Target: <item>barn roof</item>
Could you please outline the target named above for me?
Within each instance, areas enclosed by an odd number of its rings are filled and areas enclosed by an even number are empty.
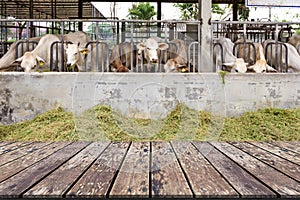
[[[59,19],[78,18],[78,10],[79,0],[2,0],[0,6],[1,11],[0,15],[5,16],[10,16],[19,19]],[[86,18],[103,17],[101,13],[89,2],[82,2],[82,16]]]
[[[107,0],[2,0],[0,6],[0,15],[5,16],[9,16],[14,17],[18,19],[59,19],[78,18],[78,16],[82,16],[84,18],[93,18],[104,17],[93,5],[90,1],[97,2],[107,2]],[[139,0],[139,2],[153,2],[176,3],[198,3],[200,0],[151,0],[149,1]],[[241,3],[245,3],[245,0],[211,0],[215,3],[235,3],[233,2]],[[132,2],[132,0],[119,0],[115,2]],[[77,8],[81,5],[82,7],[82,11]]]

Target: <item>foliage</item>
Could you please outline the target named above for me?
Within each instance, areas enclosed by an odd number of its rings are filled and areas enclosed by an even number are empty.
[[[286,109],[268,108],[255,111],[247,112],[240,116],[224,118],[205,111],[197,111],[189,108],[183,104],[178,104],[173,111],[168,114],[166,118],[154,120],[150,119],[141,119],[126,117],[107,106],[98,105],[88,110],[81,115],[75,116],[71,113],[59,108],[49,111],[37,116],[32,120],[4,126],[0,124],[0,140],[5,141],[69,141],[88,140],[93,141],[107,139],[114,141],[147,141],[194,140],[201,141],[206,140],[237,141],[269,141],[273,140],[286,141],[300,141],[300,108],[296,109]],[[96,135],[99,133],[103,135]]]
[[[238,8],[239,20],[244,20],[242,21],[248,20],[250,12],[250,9],[244,5],[239,5]]]
[[[176,3],[175,2],[174,7],[176,7],[180,10],[181,14],[180,19],[184,20],[188,20],[193,19],[195,20],[198,19],[198,9],[199,11],[198,4],[196,3]]]
[[[226,11],[225,9],[227,8],[222,9],[224,8],[221,8],[219,4],[212,4],[212,13],[214,13],[220,15],[224,15]]]
[[[149,20],[153,19],[153,18],[156,14],[156,13],[153,6],[151,6],[149,2],[147,2],[145,3],[133,4],[131,8],[128,9],[128,13],[127,17],[130,19]]]
[[[183,20],[188,20],[192,19],[197,20],[198,18],[198,10],[199,12],[198,4],[196,3],[177,3],[173,5],[178,8],[180,10],[181,14],[180,18]],[[229,6],[223,8],[218,4],[212,4],[212,7],[211,12],[218,15],[224,15],[226,12],[226,10]]]

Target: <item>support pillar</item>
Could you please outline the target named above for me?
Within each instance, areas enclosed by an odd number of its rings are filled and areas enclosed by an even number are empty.
[[[198,0],[199,6],[199,20],[203,22],[203,23],[198,30],[200,29],[200,46],[201,44],[200,51],[201,56],[200,61],[200,71],[203,72],[213,72],[213,67],[212,63],[211,50],[212,41],[211,28],[210,22],[211,18],[211,14],[212,0]]]
[[[157,20],[161,20],[161,15],[162,9],[161,11],[162,6],[161,8],[161,2],[159,1],[157,1]],[[159,37],[161,37],[161,22],[158,22],[157,25],[157,30],[158,28],[157,35]]]
[[[78,0],[78,19],[82,19],[83,17],[83,0]],[[81,31],[83,30],[83,24],[84,23],[80,22],[78,24],[78,30]]]
[[[238,21],[238,2],[239,1],[235,0],[233,2],[232,12],[233,10],[232,14],[233,12],[233,21]]]

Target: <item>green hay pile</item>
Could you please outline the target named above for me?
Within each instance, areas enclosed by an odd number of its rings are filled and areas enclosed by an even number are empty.
[[[11,125],[4,126],[0,124],[0,141],[77,141],[81,140],[98,141],[110,140],[113,141],[159,141],[182,140],[189,140],[208,141],[212,140],[233,141],[269,141],[273,140],[288,141],[300,141],[300,109],[292,109],[288,110],[271,108],[263,109],[253,112],[247,112],[238,117],[226,118],[219,117],[207,112],[193,110],[182,104],[178,104],[174,110],[165,118],[156,120],[146,119],[137,119],[126,117],[106,106],[98,105],[77,116],[60,108],[46,112],[29,121],[21,122]]]

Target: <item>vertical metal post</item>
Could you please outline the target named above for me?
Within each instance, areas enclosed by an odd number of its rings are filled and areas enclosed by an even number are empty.
[[[61,71],[63,72],[65,71],[64,66],[64,59],[65,55],[64,50],[64,23],[62,20],[61,29],[61,33],[62,37],[61,42]]]
[[[121,42],[125,42],[126,30],[126,26],[125,21],[122,21],[121,28]]]
[[[161,5],[161,1],[158,1],[157,4],[157,20],[161,20],[161,15],[162,9],[161,11],[162,6]],[[161,37],[161,22],[158,22],[157,25],[157,36],[160,37]]]
[[[83,17],[83,9],[82,11],[83,7],[83,0],[78,0],[78,19],[82,19]],[[82,22],[79,22],[78,25],[78,30],[81,31],[83,30],[83,26]]]
[[[132,21],[131,24],[130,29],[131,33],[131,37],[130,42],[131,40],[130,45],[130,61],[131,71],[134,67],[138,67],[137,66],[133,66],[133,52],[134,48],[133,41],[134,43],[133,38],[133,30],[134,26],[132,25],[134,25]]]
[[[97,21],[96,23],[96,32],[95,30],[96,38],[96,70],[98,73],[99,69],[99,63],[98,65],[99,58],[98,54],[99,50],[98,49],[99,45],[98,40],[98,36],[99,32],[98,34],[99,26]],[[92,52],[92,48],[91,46],[91,50]],[[92,54],[91,55],[92,57]]]

